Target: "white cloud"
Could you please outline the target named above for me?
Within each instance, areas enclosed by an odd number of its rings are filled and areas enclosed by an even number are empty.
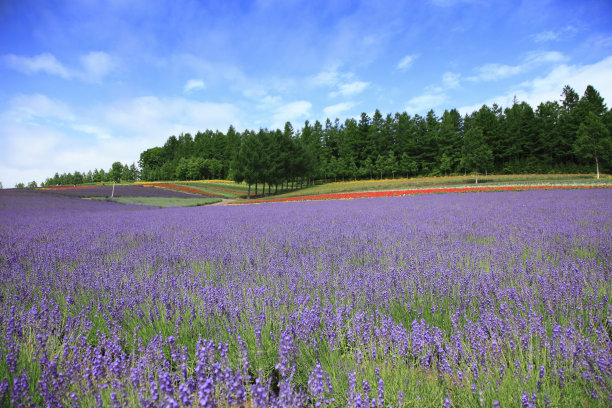
[[[163,142],[169,135],[208,129],[219,129],[224,131],[229,124],[233,123],[235,127],[239,127],[239,111],[233,104],[194,101],[182,98],[161,98],[153,96],[145,96],[117,103],[105,109],[103,113],[105,122],[114,127],[138,136],[153,138],[155,143]]]
[[[499,64],[493,64],[487,64],[482,66],[477,69],[478,73],[477,76],[469,78],[478,81],[488,81],[499,80],[507,77],[516,75],[521,73],[525,71],[525,66],[522,65],[514,66]]]
[[[99,82],[112,71],[116,64],[111,56],[104,52],[96,51],[80,56],[80,63],[81,65],[79,69],[70,69],[63,65],[53,54],[45,53],[32,57],[17,56],[12,54],[4,56],[4,59],[8,66],[14,69],[27,74],[35,74],[41,72],[62,77],[68,79],[76,77],[85,81],[92,82]]]
[[[181,69],[181,71],[189,72],[198,78],[206,78],[208,85],[223,81],[227,81],[236,89],[242,90],[249,85],[249,80],[241,70],[236,66],[229,64],[217,62],[212,62],[192,54],[179,54],[170,56],[168,63]]]
[[[260,109],[265,110],[269,110],[274,108],[277,107],[282,104],[282,99],[280,96],[276,95],[275,96],[269,95],[265,95],[265,96],[259,99],[257,104],[257,108]]]
[[[99,82],[107,75],[111,72],[115,64],[112,58],[106,52],[91,52],[80,57],[82,69],[79,76],[86,81],[93,82]]]
[[[191,93],[191,92],[205,89],[205,84],[203,80],[199,79],[191,79],[189,80],[188,80],[184,87],[183,92],[187,94]]]
[[[9,103],[9,109],[3,116],[11,119],[15,122],[35,122],[41,119],[58,121],[70,121],[74,120],[74,115],[71,109],[64,103],[60,101],[51,99],[44,95],[38,94],[30,95],[18,95],[11,99]]]
[[[6,55],[4,58],[5,62],[12,68],[27,74],[34,74],[40,72],[42,72],[53,75],[57,75],[63,78],[68,78],[72,76],[69,70],[60,63],[53,54],[48,53],[44,53],[33,57],[25,57],[12,54]]]
[[[322,71],[315,76],[308,79],[307,82],[313,87],[325,86],[336,89],[328,93],[328,95],[333,98],[339,96],[350,96],[358,94],[362,92],[370,86],[370,82],[361,81],[357,79],[354,73],[350,72],[339,72],[335,67],[330,70]]]
[[[112,138],[108,130],[100,127],[86,124],[75,124],[71,126],[74,130],[88,134],[95,135],[98,139],[105,140],[109,140]]]
[[[567,59],[562,53],[555,51],[544,51],[542,52],[534,52],[528,53],[525,59],[525,65],[532,66],[540,64],[561,62]]]
[[[460,87],[460,83],[459,80],[461,76],[461,75],[457,73],[447,72],[443,74],[442,80],[445,87],[449,89],[456,89]]]
[[[226,130],[230,123],[240,128],[240,112],[234,105],[192,101],[182,98],[141,97],[92,108],[71,108],[63,102],[51,99],[42,94],[16,96],[9,103],[8,109],[0,114],[0,180],[6,187],[12,187],[15,183],[35,180],[39,183],[57,172],[87,171],[96,168],[109,168],[113,161],[128,163],[137,161],[141,152],[151,147],[163,144],[170,135],[209,129]],[[292,111],[294,115],[298,113],[297,104]]]
[[[338,91],[331,92],[329,95],[332,97],[335,97],[339,95],[345,96],[349,96],[358,94],[364,91],[367,87],[371,86],[369,82],[359,81],[355,81],[353,82],[340,84],[338,87]]]
[[[612,100],[612,78],[610,74],[612,70],[612,56],[590,65],[570,65],[562,64],[553,68],[547,75],[523,82],[510,89],[507,93],[496,96],[476,105],[464,106],[458,110],[463,114],[468,114],[480,108],[484,104],[491,106],[494,102],[503,107],[511,106],[515,95],[517,100],[529,103],[534,109],[542,102],[560,100],[563,87],[568,84],[575,89],[580,96],[589,84],[595,87],[606,101]]]
[[[323,71],[318,74],[311,79],[311,83],[316,86],[333,86],[337,85],[340,81],[340,74],[335,70]]]
[[[408,55],[403,58],[399,62],[397,65],[397,69],[404,71],[408,69],[413,63],[418,56],[418,55],[414,54],[412,55]]]
[[[562,53],[554,51],[545,51],[541,52],[534,52],[528,53],[521,64],[515,65],[509,65],[493,63],[483,65],[483,66],[476,68],[477,75],[467,78],[468,80],[476,82],[487,81],[494,81],[499,80],[524,73],[537,67],[544,64],[564,61],[566,58]]]
[[[435,93],[425,93],[409,100],[405,109],[406,112],[411,113],[417,113],[422,114],[428,112],[429,110],[439,106],[446,102],[448,98],[446,94],[434,92]]]
[[[323,109],[323,111],[328,118],[337,118],[340,113],[345,112],[351,109],[356,106],[356,103],[352,102],[344,102],[329,106],[328,106]]]
[[[303,118],[306,119],[310,114],[310,110],[312,106],[310,102],[301,100],[303,101],[296,101],[285,104],[276,108],[272,116],[273,118],[272,129],[282,129],[287,121],[293,122]]]
[[[547,42],[555,40],[559,37],[560,33],[559,32],[551,31],[545,31],[537,34],[533,35],[534,40],[539,43],[543,42]]]
[[[555,31],[551,30],[541,32],[533,35],[532,37],[536,43],[540,43],[549,42],[560,40],[567,37],[570,37],[577,33],[578,30],[574,27],[569,25],[561,29]]]

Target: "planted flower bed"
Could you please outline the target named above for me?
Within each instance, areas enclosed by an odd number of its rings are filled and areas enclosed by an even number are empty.
[[[257,202],[302,201],[318,200],[341,199],[366,198],[400,196],[439,193],[455,193],[476,192],[499,191],[547,190],[558,189],[574,189],[597,188],[610,188],[610,185],[543,185],[535,186],[531,185],[523,186],[518,185],[516,186],[498,186],[476,187],[439,188],[398,190],[374,191],[347,193],[340,193],[322,194],[294,197],[275,198],[263,200],[257,200]]]
[[[159,189],[165,189],[173,191],[177,191],[186,192],[192,194],[196,194],[210,196],[215,196],[222,197],[222,195],[208,192],[198,189],[185,186],[179,184],[167,183],[147,183],[142,186],[161,188]]]

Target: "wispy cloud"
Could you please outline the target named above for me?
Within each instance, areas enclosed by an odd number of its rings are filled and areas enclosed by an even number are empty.
[[[335,67],[328,70],[322,71],[308,80],[311,86],[318,87],[329,87],[335,89],[328,94],[331,98],[339,96],[350,96],[358,94],[370,87],[371,83],[369,82],[358,80],[353,72],[339,72]]]
[[[460,87],[460,81],[459,81],[461,76],[459,73],[447,72],[443,74],[442,81],[445,88],[452,89],[456,89]]]
[[[184,87],[183,92],[186,94],[192,93],[192,92],[205,89],[205,84],[203,80],[201,79],[191,79],[189,80],[188,80]]]
[[[338,84],[341,80],[341,76],[336,69],[331,69],[333,70],[328,70],[322,71],[315,76],[311,78],[310,82],[315,86],[334,86]]]
[[[567,59],[562,53],[555,51],[545,51],[541,52],[531,52],[526,55],[525,61],[525,65],[534,66],[539,64],[548,63],[553,63],[565,61]]]
[[[162,142],[170,135],[185,132],[193,132],[204,129],[216,129],[225,130],[230,122],[239,127],[240,122],[239,118],[240,112],[238,108],[232,104],[195,101],[183,98],[173,98],[150,96],[145,96],[122,101],[116,102],[104,109],[102,113],[106,123],[123,131],[129,131],[141,136],[151,135],[153,144]]]
[[[13,54],[4,56],[5,63],[11,68],[29,75],[40,73],[44,73],[58,76],[65,79],[77,78],[89,82],[99,82],[113,70],[115,63],[109,54],[99,51],[95,51],[80,56],[80,67],[73,69],[68,68],[63,64],[52,54],[48,53],[44,53],[31,57],[18,56]]]
[[[431,109],[438,107],[447,101],[449,99],[445,93],[435,92],[426,92],[422,94],[409,100],[405,108],[406,112],[422,114],[425,113]]]
[[[67,78],[71,77],[70,71],[58,61],[54,55],[49,53],[44,53],[31,57],[25,57],[12,54],[6,55],[4,59],[8,66],[18,71],[28,74],[35,74],[41,72],[53,75],[57,75],[63,78]]]
[[[478,75],[468,78],[469,79],[475,81],[490,81],[499,80],[508,77],[520,74],[526,70],[526,65],[518,65],[514,66],[494,63],[489,63],[491,64],[486,64],[476,69]]]
[[[362,92],[371,85],[369,82],[359,81],[352,81],[354,82],[340,84],[337,91],[332,92],[329,94],[332,98],[340,95],[345,96],[350,96],[358,94]]]
[[[95,135],[98,139],[103,140],[108,140],[112,139],[110,132],[106,129],[96,126],[85,124],[76,124],[72,126],[74,130],[88,134]]]
[[[280,106],[275,109],[272,118],[273,116],[272,130],[277,128],[282,129],[284,125],[287,121],[294,122],[301,119],[308,119],[312,105],[309,101],[301,100],[288,103]]]
[[[70,107],[61,101],[52,99],[44,95],[40,94],[22,95],[16,96],[9,101],[9,109],[3,114],[3,118],[12,120],[17,123],[38,123],[40,120],[56,122],[66,122],[73,121],[75,116]]]
[[[357,105],[355,102],[342,102],[340,103],[325,107],[323,111],[328,118],[336,118],[338,115],[351,109]]]
[[[83,80],[91,82],[99,82],[113,70],[115,64],[110,55],[104,52],[97,51],[95,52],[91,52],[80,57],[82,69],[78,74]]]
[[[561,40],[565,38],[571,37],[579,31],[574,27],[569,25],[559,30],[549,30],[540,32],[532,36],[533,40],[537,43],[542,43],[556,41]]]
[[[511,106],[515,96],[520,101],[525,101],[535,108],[542,102],[559,100],[561,91],[564,86],[570,84],[580,95],[588,85],[592,83],[606,100],[612,97],[612,82],[609,74],[612,70],[612,57],[608,57],[596,63],[588,65],[570,65],[562,64],[555,67],[547,74],[521,83],[511,88],[507,92],[488,99],[476,105],[463,106],[458,110],[463,114],[468,114],[479,108],[484,104],[491,105],[495,103],[503,107]]]
[[[193,101],[185,98],[142,97],[117,101],[93,107],[72,107],[64,102],[41,94],[15,96],[9,101],[7,109],[0,113],[0,162],[0,174],[8,187],[19,181],[25,182],[35,180],[40,183],[57,172],[70,172],[109,167],[116,160],[126,163],[137,161],[141,152],[150,147],[163,144],[170,135],[207,129],[219,129],[225,131],[229,123],[240,128],[241,111],[232,104]]]
[[[411,55],[408,55],[401,59],[398,63],[396,67],[398,70],[405,71],[410,68],[410,67],[416,59],[419,56],[415,54]]]
[[[515,65],[510,65],[494,63],[486,64],[475,69],[477,73],[475,76],[468,77],[467,79],[474,82],[489,81],[495,81],[521,74],[531,70],[543,64],[560,62],[566,59],[562,53],[554,51],[545,51],[543,52],[529,52],[524,58],[521,64]]]

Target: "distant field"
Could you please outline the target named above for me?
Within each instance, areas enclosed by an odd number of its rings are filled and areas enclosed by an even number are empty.
[[[113,185],[90,185],[68,186],[45,188],[36,189],[36,191],[72,196],[87,197],[110,197],[111,193],[115,197],[164,197],[187,198],[198,197],[190,193],[158,188],[130,184],[128,185],[115,185],[113,190]]]
[[[444,177],[428,177],[373,180],[341,181],[315,185],[310,187],[276,195],[275,198],[294,197],[308,195],[372,191],[398,190],[420,188],[475,186],[475,176],[448,176]],[[478,177],[478,185],[507,185],[566,184],[612,184],[612,178],[605,176],[598,181],[592,175],[572,174],[536,174],[532,175],[494,175]]]
[[[251,201],[257,201],[286,198],[349,193],[394,191],[418,189],[508,186],[562,185],[566,186],[577,185],[612,185],[612,178],[608,175],[603,175],[599,181],[590,174],[531,174],[527,175],[497,175],[479,176],[477,186],[474,176],[461,176],[429,177],[343,181],[320,183],[305,188],[282,191],[280,187],[275,195],[276,186],[271,186],[269,195],[267,185],[258,184],[257,197],[255,197],[255,186],[251,185]],[[142,182],[126,185],[115,185],[114,197],[163,197],[194,198],[203,196],[207,198],[247,201],[248,185],[229,181],[217,180],[201,180],[197,181],[172,181]],[[80,186],[67,186],[42,189],[37,190],[66,195],[74,195],[82,197],[110,197],[112,190],[112,185],[84,185]],[[155,203],[141,205],[159,205]]]

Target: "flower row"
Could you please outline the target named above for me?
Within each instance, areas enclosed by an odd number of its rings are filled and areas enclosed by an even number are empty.
[[[153,187],[172,190],[176,190],[193,194],[215,196],[221,197],[223,195],[219,194],[211,193],[201,190],[181,185],[177,184],[169,183],[147,183],[142,185],[146,187]]]
[[[535,186],[532,185],[528,186],[504,186],[441,188],[419,189],[398,190],[376,191],[345,193],[337,193],[280,198],[261,200],[256,202],[275,202],[320,200],[365,198],[384,197],[439,193],[453,193],[476,192],[501,191],[543,190],[566,189],[603,188],[610,186],[595,186],[587,185],[583,186],[571,185],[541,185]]]

